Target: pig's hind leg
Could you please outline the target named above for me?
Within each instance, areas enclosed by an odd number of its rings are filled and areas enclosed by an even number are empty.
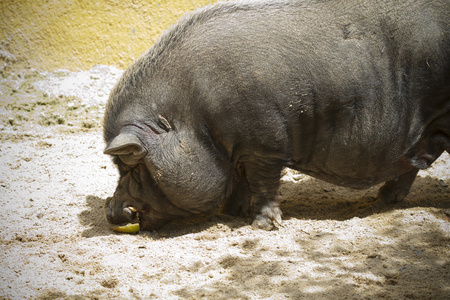
[[[377,198],[379,205],[396,203],[402,200],[406,197],[409,192],[411,186],[414,181],[419,170],[418,169],[414,169],[398,177],[398,179],[394,180],[387,181],[379,190]]]

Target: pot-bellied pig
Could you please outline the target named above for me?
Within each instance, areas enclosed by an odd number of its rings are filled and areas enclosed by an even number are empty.
[[[112,156],[120,172],[118,186],[113,196],[106,201],[106,214],[109,222],[115,224],[127,222],[137,214],[142,229],[150,230],[159,227],[168,221],[222,209],[233,215],[250,213],[254,218],[253,224],[255,228],[271,229],[279,223],[282,215],[276,200],[282,168],[288,167],[340,186],[361,189],[385,182],[377,196],[381,202],[399,201],[406,196],[419,170],[427,168],[445,151],[450,151],[450,0],[379,1],[365,0],[293,0],[226,1],[202,8],[183,17],[165,32],[156,43],[127,69],[111,93],[106,109],[104,124],[105,153]]]

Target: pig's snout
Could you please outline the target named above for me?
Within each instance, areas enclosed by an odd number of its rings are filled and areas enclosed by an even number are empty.
[[[124,203],[119,203],[112,197],[107,197],[106,201],[104,206],[107,219],[110,224],[118,224],[127,223],[132,221],[136,219],[137,215],[137,211],[134,207],[128,206]]]

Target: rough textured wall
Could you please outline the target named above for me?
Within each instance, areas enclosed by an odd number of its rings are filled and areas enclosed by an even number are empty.
[[[15,60],[37,68],[52,70],[63,68],[71,70],[88,69],[97,64],[114,65],[123,69],[139,56],[155,42],[164,29],[174,22],[187,11],[215,2],[215,0],[106,0],[99,1],[80,0],[0,0],[1,17],[0,22],[0,58],[3,63],[7,60]]]

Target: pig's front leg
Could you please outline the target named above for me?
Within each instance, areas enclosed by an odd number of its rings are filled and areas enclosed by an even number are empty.
[[[282,167],[281,162],[275,161],[266,161],[253,159],[245,163],[245,173],[251,193],[251,201],[254,220],[252,224],[253,228],[268,230],[272,230],[276,225],[281,223],[282,217],[282,213],[276,200],[279,186]]]

